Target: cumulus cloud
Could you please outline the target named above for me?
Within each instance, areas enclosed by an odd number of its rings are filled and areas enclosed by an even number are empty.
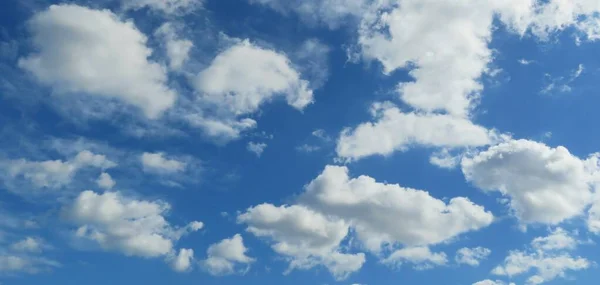
[[[382,263],[399,267],[403,263],[412,263],[415,269],[420,270],[424,270],[433,268],[435,266],[439,266],[447,264],[447,256],[444,252],[438,253],[434,253],[427,247],[414,247],[410,248],[405,248],[398,250],[394,252],[388,257]]]
[[[493,220],[493,215],[482,207],[463,197],[452,198],[448,203],[433,197],[426,191],[406,188],[396,184],[387,184],[378,182],[369,176],[349,177],[348,168],[339,166],[327,166],[323,172],[306,186],[306,191],[300,199],[304,203],[328,215],[336,216],[351,224],[360,240],[372,251],[377,252],[386,244],[400,244],[413,247],[440,243],[467,232],[477,230],[490,225]]]
[[[532,242],[530,249],[523,251],[517,250],[511,251],[505,259],[503,264],[493,269],[492,274],[511,277],[525,274],[533,271],[532,275],[527,279],[526,284],[533,285],[540,284],[551,281],[557,278],[565,278],[568,271],[577,271],[586,269],[591,266],[591,262],[584,258],[580,257],[574,257],[568,252],[576,247],[572,244],[572,239],[563,229],[555,229],[549,236],[535,238]]]
[[[248,250],[243,243],[243,238],[238,234],[229,239],[225,239],[217,243],[210,246],[207,251],[208,258],[202,261],[203,267],[212,275],[219,276],[239,273],[240,274],[244,274],[249,270],[250,266],[255,260],[252,258],[247,256],[246,254]],[[241,264],[243,268],[239,268]]]
[[[191,249],[180,249],[180,250],[177,256],[173,257],[171,260],[171,266],[175,271],[180,272],[185,272],[190,270],[192,265],[192,261],[194,260],[194,251]]]
[[[480,265],[480,261],[485,259],[491,254],[491,250],[487,248],[479,247],[474,248],[463,248],[459,249],[456,253],[455,260],[458,264],[466,264],[471,266],[476,267]]]
[[[462,158],[462,170],[467,180],[485,191],[497,191],[510,199],[509,206],[519,220],[525,224],[534,223],[557,224],[568,219],[581,215],[592,200],[591,184],[594,180],[594,174],[598,168],[593,155],[587,161],[574,156],[565,148],[560,146],[555,148],[550,147],[538,142],[523,140],[512,140],[489,148],[472,156]]]
[[[262,48],[244,40],[233,45],[216,56],[210,65],[196,76],[192,82],[199,94],[198,100],[204,107],[205,114],[189,118],[195,125],[203,127],[208,135],[219,135],[228,139],[236,139],[241,131],[254,127],[256,122],[248,118],[242,118],[258,111],[262,105],[273,100],[278,97],[284,97],[289,105],[299,110],[303,109],[313,101],[313,92],[309,88],[309,82],[302,79],[299,72],[294,68],[286,55],[269,49]]]
[[[103,155],[93,153],[87,150],[79,152],[75,157],[65,161],[61,160],[31,161],[25,159],[0,161],[0,166],[5,172],[2,176],[5,184],[10,188],[14,188],[22,182],[25,181],[37,188],[59,189],[69,185],[77,173],[83,169],[88,168],[94,168],[103,170],[117,166],[116,164]],[[20,188],[16,190],[22,191]]]
[[[170,209],[170,205],[161,201],[149,201],[130,199],[117,192],[109,192],[102,194],[98,194],[91,191],[83,191],[74,202],[63,209],[65,216],[69,221],[78,226],[75,236],[96,242],[104,249],[119,252],[127,256],[137,256],[146,258],[165,257],[174,252],[174,244],[185,234],[199,230],[204,226],[201,222],[194,222],[182,228],[173,227],[164,217]]]
[[[28,23],[37,52],[19,60],[19,66],[33,74],[41,83],[51,86],[59,93],[71,93],[71,96],[85,96],[80,93],[108,98],[115,98],[136,106],[143,110],[148,117],[155,118],[173,105],[177,97],[176,93],[166,85],[167,77],[165,69],[160,65],[147,59],[153,51],[146,46],[147,37],[139,31],[131,21],[123,21],[109,10],[95,10],[75,5],[52,5],[47,10],[37,13]]]
[[[450,148],[457,147],[480,146],[489,144],[494,140],[495,134],[483,127],[474,124],[468,119],[439,114],[407,113],[390,104],[375,103],[372,108],[372,113],[375,118],[375,122],[369,122],[361,124],[353,129],[345,129],[341,134],[338,140],[336,149],[338,156],[347,160],[355,160],[373,155],[389,155],[395,151],[404,150],[413,145],[422,145],[432,147],[446,147]]]
[[[176,26],[171,23],[165,23],[156,30],[155,35],[161,39],[166,50],[167,55],[169,60],[169,67],[173,70],[180,70],[185,62],[189,57],[189,53],[193,46],[192,40],[185,39],[181,39],[177,33]]]
[[[167,174],[175,173],[179,172],[184,171],[187,166],[185,162],[175,159],[171,159],[165,156],[165,154],[161,152],[153,153],[144,152],[140,157],[140,158],[144,171],[152,173]]]
[[[108,173],[102,172],[96,181],[97,185],[101,188],[107,190],[109,190],[113,188],[116,184],[116,183]]]
[[[297,205],[276,207],[270,204],[263,204],[250,208],[238,217],[238,222],[248,225],[247,231],[259,237],[267,238],[273,241],[272,247],[274,251],[286,257],[290,263],[287,272],[297,269],[307,270],[318,265],[324,266],[339,280],[347,278],[349,274],[360,269],[365,261],[365,255],[361,253],[355,254],[341,253],[340,244],[348,233],[348,224],[341,220],[331,219],[304,206]]]
[[[247,150],[252,153],[253,153],[258,157],[260,157],[264,151],[266,149],[267,145],[266,143],[261,143],[249,142],[247,145]]]

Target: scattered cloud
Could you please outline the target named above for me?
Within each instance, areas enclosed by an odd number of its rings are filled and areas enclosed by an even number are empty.
[[[491,254],[491,250],[487,248],[481,247],[477,247],[473,248],[463,248],[459,249],[456,253],[455,260],[458,264],[464,264],[469,265],[475,267],[479,266],[481,261],[487,258]]]
[[[258,157],[260,157],[266,148],[268,144],[264,143],[249,142],[247,145],[247,150],[252,153],[253,153]]]
[[[212,275],[217,276],[236,274],[245,274],[250,269],[250,265],[255,261],[253,258],[247,256],[246,254],[248,250],[244,245],[242,236],[238,234],[229,239],[225,239],[215,244],[213,244],[208,248],[207,253],[208,257],[204,260],[201,263],[204,269]],[[243,268],[239,268],[241,264]]]

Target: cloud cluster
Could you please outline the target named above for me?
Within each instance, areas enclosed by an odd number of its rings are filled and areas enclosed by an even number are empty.
[[[319,264],[325,266],[339,279],[345,278],[350,273],[360,269],[366,257],[362,253],[348,254],[341,251],[344,240],[350,237],[349,232],[353,232],[366,249],[377,254],[383,253],[384,247],[408,247],[399,250],[387,257],[386,262],[397,265],[402,262],[411,262],[424,268],[429,264],[444,264],[446,259],[445,254],[432,254],[424,246],[442,243],[464,233],[477,230],[490,225],[494,215],[463,197],[452,198],[448,203],[433,197],[424,191],[406,188],[393,184],[380,183],[367,176],[350,179],[347,167],[335,166],[327,166],[321,174],[307,185],[305,191],[298,199],[297,205],[279,207],[269,204],[263,204],[249,209],[238,217],[238,221],[248,225],[248,231],[259,237],[268,237],[276,242],[272,248],[279,253],[290,258],[290,268],[307,269]]]

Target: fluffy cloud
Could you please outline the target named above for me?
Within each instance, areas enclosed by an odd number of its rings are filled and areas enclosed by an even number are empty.
[[[253,153],[257,156],[260,157],[266,148],[268,144],[262,143],[249,142],[247,145],[247,149],[248,151]]]
[[[107,190],[109,190],[113,188],[116,184],[116,183],[108,173],[102,172],[96,181],[97,185],[101,188]]]
[[[110,193],[98,194],[91,191],[83,191],[74,202],[63,210],[67,219],[78,226],[76,237],[85,238],[97,242],[103,249],[117,251],[129,256],[136,256],[148,258],[159,257],[165,257],[174,252],[174,244],[184,234],[201,229],[203,225],[199,222],[194,222],[183,228],[177,228],[170,225],[166,220],[164,216],[170,208],[170,205],[161,201],[149,201],[129,199],[118,193]]]
[[[586,161],[574,156],[564,147],[551,148],[541,143],[525,140],[513,140],[489,148],[488,150],[477,153],[471,157],[464,157],[462,161],[462,169],[466,179],[485,191],[498,191],[510,199],[510,207],[522,223],[536,223],[557,224],[563,221],[582,214],[592,200],[591,184],[594,180],[594,173],[598,168],[593,157]]]
[[[186,167],[186,163],[175,159],[166,158],[164,153],[160,152],[156,153],[150,153],[144,152],[140,158],[144,171],[154,173],[168,174],[173,173],[184,171]]]
[[[191,249],[180,249],[180,250],[177,256],[173,257],[171,261],[171,266],[175,271],[180,272],[185,272],[190,270],[191,268],[192,262],[194,259],[194,251]]]
[[[459,249],[456,253],[455,260],[458,264],[466,264],[475,267],[480,265],[480,261],[485,259],[491,254],[491,250],[486,248],[480,247],[474,248],[463,248]]]
[[[306,186],[306,193],[300,198],[302,202],[328,215],[336,216],[351,223],[360,240],[371,250],[377,252],[386,244],[402,244],[408,246],[417,246],[441,243],[461,234],[488,226],[493,220],[493,215],[482,207],[473,203],[466,198],[460,197],[453,198],[447,203],[431,196],[428,192],[402,187],[396,184],[379,183],[369,176],[360,176],[356,178],[350,178],[346,167],[334,166],[327,166],[320,175]]]
[[[491,39],[491,30],[493,18],[493,11],[489,1],[470,0],[466,1],[405,0],[387,12],[383,12],[377,17],[364,19],[360,32],[359,42],[362,48],[363,56],[368,59],[375,59],[381,62],[387,74],[399,68],[414,67],[410,72],[415,81],[399,84],[398,89],[403,101],[417,109],[428,111],[441,110],[464,118],[482,87],[478,81],[491,59],[491,52],[487,45]]]
[[[270,204],[263,204],[248,209],[245,213],[238,216],[238,222],[248,224],[247,231],[257,236],[271,239],[275,243],[271,246],[275,252],[287,257],[290,263],[287,273],[295,269],[309,269],[322,264],[338,279],[345,279],[351,273],[360,269],[365,261],[365,254],[346,254],[340,252],[340,244],[348,233],[348,224],[341,220],[333,220],[306,207],[297,205],[276,207]]]
[[[313,91],[308,89],[308,82],[299,78],[300,74],[292,67],[288,58],[284,55],[271,50],[261,48],[252,44],[247,40],[234,45],[221,53],[214,59],[210,66],[199,74],[195,82],[195,86],[202,94],[203,99],[208,103],[212,103],[221,109],[226,110],[235,115],[243,115],[255,112],[264,103],[279,95],[285,95],[288,104],[298,109],[302,109],[313,101]]]
[[[31,161],[24,159],[0,161],[0,167],[6,171],[3,177],[4,183],[9,186],[22,180],[27,181],[37,188],[45,188],[56,189],[64,187],[70,184],[78,171],[87,168],[95,168],[103,170],[116,166],[116,164],[108,159],[103,155],[95,154],[89,151],[85,150],[80,152],[74,157],[67,161],[59,160],[35,161]]]
[[[166,23],[159,27],[155,33],[155,35],[162,39],[169,61],[169,67],[173,70],[180,70],[184,63],[189,57],[189,53],[193,46],[193,44],[190,40],[182,39],[177,35],[176,28],[172,23]]]
[[[204,0],[122,0],[123,6],[127,9],[140,9],[146,7],[156,10],[161,11],[168,14],[178,14],[190,12],[196,9],[200,8]]]
[[[373,155],[387,155],[399,150],[405,150],[410,146],[415,144],[433,147],[455,147],[482,146],[491,143],[495,137],[494,133],[483,127],[473,124],[470,120],[448,115],[435,114],[405,113],[393,105],[376,103],[371,110],[376,121],[361,124],[353,129],[345,129],[339,137],[336,150],[339,157],[349,160],[354,160]]]
[[[574,271],[583,270],[589,268],[591,264],[587,259],[580,257],[573,257],[567,251],[575,248],[570,241],[564,241],[573,239],[562,230],[558,228],[547,237],[539,237],[534,239],[530,250],[524,251],[515,250],[510,252],[506,258],[503,265],[500,265],[493,269],[492,273],[496,275],[507,276],[511,277],[524,274],[534,270],[534,273],[527,280],[527,284],[533,285],[540,284],[553,280],[559,277],[565,277],[568,271]]]
[[[173,105],[177,94],[166,85],[167,79],[166,70],[160,65],[147,59],[153,51],[146,46],[147,38],[129,21],[125,22],[108,10],[95,10],[75,5],[53,5],[48,9],[38,13],[29,22],[29,28],[33,35],[33,42],[39,51],[19,60],[19,66],[30,72],[42,83],[51,86],[59,93],[84,93],[109,98],[115,98],[141,108],[148,117],[155,118]]]
[[[209,66],[197,75],[193,83],[199,94],[199,101],[205,109],[205,114],[201,116],[192,116],[188,118],[193,124],[204,128],[208,135],[218,135],[231,139],[236,138],[239,132],[255,126],[256,123],[248,118],[239,118],[257,112],[262,105],[278,97],[285,97],[288,104],[299,110],[313,102],[313,93],[308,86],[308,81],[302,80],[298,71],[292,66],[290,61],[285,55],[272,50],[261,48],[245,40],[237,43],[217,55]]]
[[[434,253],[427,247],[414,247],[410,248],[405,248],[398,250],[394,252],[382,262],[386,264],[397,266],[399,266],[403,263],[410,263],[414,264],[415,269],[419,270],[423,270],[432,268],[435,266],[445,265],[448,261],[445,253]]]
[[[238,272],[244,274],[249,268],[250,264],[254,262],[254,259],[245,255],[248,249],[244,246],[242,236],[238,234],[229,239],[225,239],[217,243],[210,246],[207,251],[208,258],[202,262],[203,267],[212,275],[218,276],[234,274]],[[238,269],[238,265],[245,265],[245,269]]]

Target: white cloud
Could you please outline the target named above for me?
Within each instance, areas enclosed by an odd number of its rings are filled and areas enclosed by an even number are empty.
[[[324,24],[333,29],[337,28],[345,23],[355,21],[365,10],[368,6],[369,0],[280,0],[250,0],[248,2],[266,5],[279,12],[285,14],[292,12],[297,13],[304,22],[313,25],[320,24]]]
[[[474,100],[483,87],[478,80],[485,71],[492,57],[488,44],[491,39],[491,31],[494,13],[491,1],[472,0],[466,1],[405,0],[399,5],[383,5],[383,10],[374,17],[365,17],[360,29],[359,43],[362,48],[363,57],[367,59],[375,59],[382,63],[385,73],[390,73],[400,68],[412,68],[410,74],[415,81],[399,84],[398,90],[404,102],[417,109],[427,111],[441,110],[460,117],[466,117]]]
[[[373,155],[389,155],[395,151],[404,150],[415,144],[433,147],[444,147],[449,148],[475,146],[481,146],[489,144],[494,140],[495,134],[483,127],[474,124],[468,119],[439,114],[405,113],[393,105],[376,103],[371,109],[376,121],[364,123],[353,129],[347,129],[342,132],[338,140],[336,150],[339,157],[349,160],[354,160]]]
[[[187,13],[199,8],[203,6],[202,5],[204,0],[122,0],[123,6],[127,9],[140,9],[146,7],[148,7],[152,9],[161,11],[168,14],[176,14]]]
[[[563,228],[557,228],[551,232],[551,234],[545,237],[538,237],[533,240],[532,243],[533,248],[540,250],[546,251],[566,249],[575,249],[577,245],[577,241],[571,236]]]
[[[29,26],[37,52],[19,60],[19,66],[33,74],[40,82],[53,87],[58,93],[84,93],[109,98],[116,98],[141,108],[148,117],[155,118],[173,105],[178,95],[166,85],[167,79],[166,70],[160,65],[147,59],[153,51],[146,46],[147,37],[138,30],[131,21],[121,21],[118,16],[107,10],[95,10],[75,5],[53,5],[48,9],[38,13],[29,22]],[[80,94],[70,94],[74,96],[85,96]]]
[[[505,285],[508,284],[504,282],[499,280],[494,281],[492,280],[487,279],[487,280],[480,281],[472,284],[473,285]],[[508,285],[515,285],[515,283],[511,283]]]
[[[96,181],[97,185],[103,189],[108,190],[112,189],[116,184],[116,183],[108,173],[102,172]]]
[[[6,273],[10,274],[21,273],[35,274],[40,272],[44,272],[61,266],[61,264],[55,261],[39,257],[24,256],[7,254],[0,254],[0,273]]]
[[[201,229],[203,225],[199,222],[194,222],[183,228],[177,228],[172,226],[166,221],[165,216],[170,209],[170,205],[161,201],[149,201],[129,199],[117,192],[113,193],[109,192],[102,194],[98,194],[91,191],[83,191],[72,204],[63,209],[66,217],[73,223],[78,226],[76,236],[97,242],[104,249],[120,252],[128,256],[136,256],[148,258],[166,256],[174,252],[174,244],[182,235]]]
[[[140,158],[144,171],[148,172],[157,173],[167,174],[180,172],[185,170],[187,165],[185,162],[174,159],[167,158],[164,153],[160,152],[156,153],[150,153],[144,152]]]
[[[49,248],[47,244],[40,238],[34,237],[26,237],[26,238],[20,241],[15,243],[10,246],[10,249],[14,251],[20,252],[39,253]]]
[[[249,142],[247,145],[247,149],[248,151],[253,153],[258,157],[260,157],[264,151],[266,149],[267,145],[266,143],[261,143]]]
[[[414,268],[418,270],[424,270],[433,268],[435,266],[439,266],[447,264],[447,257],[445,253],[434,253],[427,247],[414,247],[410,248],[405,248],[398,250],[394,252],[382,262],[389,265],[399,266],[403,263],[410,263],[414,264]]]
[[[400,185],[379,183],[369,176],[360,176],[356,178],[350,178],[346,167],[334,166],[327,166],[321,174],[306,186],[306,192],[299,198],[304,204],[309,205],[325,214],[338,217],[351,224],[360,240],[372,251],[377,252],[386,244],[401,244],[411,247],[441,243],[466,232],[477,230],[490,225],[493,220],[493,215],[482,207],[473,203],[466,198],[460,197],[453,198],[447,203],[431,196],[428,192],[402,187]]]
[[[272,247],[274,251],[286,257],[289,261],[288,272],[297,269],[306,270],[322,264],[339,280],[347,278],[349,274],[360,269],[365,261],[365,255],[361,253],[355,254],[340,253],[340,244],[348,233],[348,224],[341,220],[331,219],[306,207],[297,205],[276,207],[270,204],[263,204],[250,208],[244,213],[238,216],[238,222],[248,224],[247,231],[259,237],[269,238],[274,243]]]
[[[210,246],[207,251],[208,258],[202,262],[203,267],[212,275],[219,276],[239,273],[244,275],[249,269],[250,264],[256,260],[245,255],[248,250],[244,245],[242,236],[238,234],[229,239],[225,239],[217,243]],[[245,266],[243,269],[238,268],[240,264]]]
[[[529,60],[522,58],[524,59],[519,59],[518,62],[519,64],[524,65],[529,65],[535,62],[533,60]]]
[[[301,110],[313,101],[313,95],[312,90],[308,89],[308,82],[299,78],[300,74],[292,67],[288,58],[283,54],[259,47],[246,40],[234,45],[216,56],[210,66],[199,74],[194,83],[204,101],[235,115],[244,115],[256,112],[263,103],[272,100],[275,96],[284,95],[289,105]]]
[[[301,152],[310,153],[315,152],[320,150],[321,148],[320,146],[305,144],[304,144],[297,147],[296,148],[297,151]]]
[[[451,154],[449,150],[445,148],[441,150],[434,153],[430,156],[429,162],[432,164],[445,169],[454,169],[460,162],[461,156],[459,155],[455,155]]]
[[[456,253],[455,260],[458,264],[465,264],[476,267],[480,265],[480,261],[485,259],[491,254],[491,250],[487,248],[479,247],[474,248],[463,248],[459,249]]]
[[[171,259],[171,266],[175,271],[180,272],[185,272],[190,270],[191,268],[191,264],[194,259],[194,251],[191,249],[180,249],[178,255]]]
[[[171,23],[165,23],[156,30],[155,35],[163,41],[169,61],[169,67],[173,70],[180,70],[185,62],[189,57],[189,53],[193,46],[192,41],[185,39],[180,39],[179,35],[177,35],[176,27]]]
[[[510,208],[522,223],[535,223],[556,224],[582,214],[591,201],[592,195],[590,183],[594,180],[592,173],[598,170],[598,166],[590,163],[593,159],[585,161],[574,156],[564,147],[551,148],[541,143],[525,140],[512,140],[489,148],[488,150],[477,153],[471,157],[464,157],[462,161],[462,169],[466,179],[478,187],[486,191],[498,191],[510,199]]]
[[[45,188],[56,189],[64,187],[70,184],[77,172],[85,168],[97,168],[103,170],[116,166],[116,164],[108,159],[103,155],[95,154],[89,151],[85,150],[80,152],[74,157],[67,161],[59,160],[35,161],[30,161],[25,159],[0,161],[0,168],[4,169],[6,173],[2,176],[5,184],[11,184],[23,179],[29,182],[37,188]]]
[[[589,268],[592,264],[587,259],[580,257],[573,257],[567,251],[576,248],[569,239],[573,239],[568,234],[561,229],[556,229],[549,236],[535,238],[532,242],[530,251],[520,251],[518,250],[510,251],[503,264],[493,269],[492,273],[498,275],[512,277],[533,271],[532,275],[527,279],[526,283],[530,285],[540,284],[551,281],[557,278],[565,278],[568,271],[577,271]]]
[[[256,127],[256,121],[246,117],[259,111],[260,107],[266,103],[283,96],[289,105],[300,111],[313,102],[313,93],[307,80],[303,80],[286,55],[269,49],[262,48],[245,40],[237,40],[237,42],[217,55],[208,67],[202,71],[194,78],[192,83],[199,94],[195,103],[201,108],[186,117],[191,125],[202,128],[207,136],[214,137],[226,142],[238,138],[241,132]]]

